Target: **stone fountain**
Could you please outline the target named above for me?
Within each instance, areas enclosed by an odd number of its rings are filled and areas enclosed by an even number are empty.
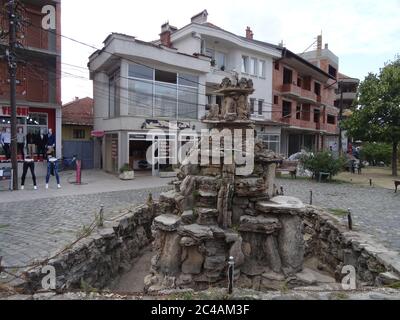
[[[183,163],[174,190],[161,195],[160,200],[162,211],[155,219],[152,228],[155,241],[153,247],[155,254],[153,258],[150,274],[145,279],[146,291],[158,291],[166,289],[204,289],[210,286],[226,285],[228,260],[233,256],[235,263],[235,279],[239,285],[254,287],[262,281],[265,287],[274,287],[295,276],[303,270],[305,247],[301,214],[305,207],[299,200],[281,195],[275,185],[275,176],[276,166],[283,158],[268,149],[262,141],[250,138],[255,136],[254,124],[250,119],[249,96],[254,92],[252,80],[224,78],[217,93],[224,95],[223,106],[211,105],[208,113],[202,121],[215,130],[236,133],[233,144],[224,140],[221,149],[201,150],[196,144]],[[223,159],[227,151],[254,155],[252,171],[246,173],[242,170],[244,166],[235,163],[225,164]],[[220,164],[201,160],[221,157]],[[212,134],[202,138],[201,143],[211,143]],[[236,142],[249,138],[246,142],[241,144],[238,151]],[[200,160],[193,164],[193,159]]]

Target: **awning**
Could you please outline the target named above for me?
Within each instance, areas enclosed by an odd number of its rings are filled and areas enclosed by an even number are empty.
[[[92,137],[95,137],[100,138],[104,137],[105,133],[104,131],[92,131],[91,134]]]

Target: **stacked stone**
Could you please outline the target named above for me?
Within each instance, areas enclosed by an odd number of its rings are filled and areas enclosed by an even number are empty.
[[[213,149],[205,154],[197,154],[200,165],[194,165],[187,161],[183,163],[178,177],[180,181],[175,183],[175,190],[162,195],[160,200],[169,210],[156,218],[153,224],[154,246],[155,255],[152,261],[151,273],[145,280],[145,286],[148,291],[181,288],[205,289],[211,285],[226,285],[227,262],[232,255],[235,261],[235,279],[240,280],[241,276],[248,282],[257,282],[262,275],[273,273],[273,280],[282,281],[287,277],[303,270],[304,244],[302,229],[302,222],[297,213],[303,209],[302,204],[290,198],[277,198],[270,201],[277,191],[274,184],[276,163],[281,161],[280,157],[268,150],[263,142],[258,141],[254,146],[254,171],[246,175],[238,175],[239,166],[235,164],[224,164],[223,160],[218,164],[203,164],[200,157],[223,158],[225,152],[224,145],[220,151]],[[212,127],[222,130],[242,130],[243,137],[254,128],[249,118],[248,95],[254,92],[248,81],[242,80],[235,85],[228,81],[223,82],[220,92],[225,96],[222,111],[215,107],[211,108],[212,112],[204,121]],[[243,145],[244,152],[249,150]]]

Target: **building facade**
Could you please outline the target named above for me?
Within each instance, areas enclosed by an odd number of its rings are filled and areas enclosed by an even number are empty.
[[[89,97],[84,98],[80,99],[76,96],[75,100],[63,105],[62,110],[62,141],[91,141],[94,122],[93,115],[93,99]]]
[[[147,133],[153,128],[168,129],[168,121],[176,122],[173,129],[161,139],[167,141],[176,140],[180,129],[191,128],[198,132],[206,126],[200,122],[211,104],[222,104],[222,97],[215,93],[224,78],[236,76],[252,79],[255,91],[250,100],[251,118],[255,121],[258,137],[267,142],[270,149],[288,156],[303,149],[318,150],[331,147],[338,134],[337,126],[338,110],[334,105],[338,65],[338,58],[328,50],[319,49],[315,59],[312,51],[302,56],[294,54],[282,46],[256,40],[250,28],[245,29],[243,36],[234,34],[208,22],[208,14],[205,10],[191,18],[190,23],[179,29],[167,23],[162,25],[159,39],[151,42],[143,42],[131,36],[114,33],[106,38],[103,49],[94,53],[89,59],[89,68],[94,87],[94,116],[95,154],[99,155],[94,165],[115,173],[127,162],[134,170],[150,170],[156,175],[160,169],[145,163],[147,149],[160,137],[148,138]]]
[[[61,158],[61,36],[61,0],[25,0],[20,2],[25,6],[23,19],[30,23],[23,27],[22,34],[18,35],[19,41],[23,46],[17,49],[18,62],[17,77],[17,106],[18,128],[22,128],[25,134],[47,133],[50,128],[56,134],[57,140],[56,144],[57,156]],[[5,52],[8,39],[3,39],[0,43],[0,64],[0,130],[10,127],[10,118],[11,112],[10,103],[8,67]],[[42,28],[42,21],[45,16],[42,12],[42,8],[47,5],[52,5],[55,10],[55,29],[46,30]],[[8,31],[8,17],[2,13],[0,17],[0,25],[2,30]],[[0,0],[0,7],[4,8],[6,0]]]
[[[304,150],[314,152],[337,147],[338,135],[338,110],[334,105],[336,97],[338,59],[331,52],[324,51],[320,48],[315,51],[300,55],[295,54],[283,47],[282,52],[282,58],[275,62],[273,74],[274,92],[274,105],[273,120],[284,122],[287,126],[282,126],[281,141],[281,153],[287,157]],[[329,60],[322,60],[329,54]]]

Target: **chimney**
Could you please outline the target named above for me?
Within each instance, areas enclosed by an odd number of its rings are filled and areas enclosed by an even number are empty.
[[[207,23],[208,15],[208,14],[207,10],[203,10],[203,11],[197,14],[191,18],[191,22],[194,23],[203,24]]]
[[[172,31],[174,28],[169,25],[169,22],[165,22],[161,27],[160,40],[162,45],[170,48],[171,47],[172,47],[171,39],[171,35]]]
[[[253,40],[254,33],[252,31],[250,27],[247,27],[246,32],[246,38],[252,40]]]
[[[325,44],[325,49],[329,49],[328,43]]]
[[[78,101],[79,99],[79,97],[75,97],[75,101]]]

